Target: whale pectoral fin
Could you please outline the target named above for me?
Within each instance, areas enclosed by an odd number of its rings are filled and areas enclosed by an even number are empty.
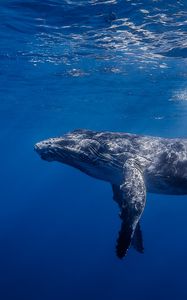
[[[133,237],[132,235],[132,231],[127,225],[125,221],[122,221],[121,227],[117,241],[116,250],[117,255],[119,258],[123,258],[126,254],[128,249],[130,246],[131,244],[134,248],[134,249],[140,253],[143,253],[144,251],[142,233],[140,228],[139,221],[134,232]]]
[[[121,209],[121,213],[120,216],[122,220],[121,228],[119,234],[117,242],[117,255],[120,259],[125,256],[131,244],[136,228],[141,216],[145,206],[146,196],[146,190],[144,182],[143,173],[139,166],[134,159],[128,159],[124,166],[124,183],[119,187],[115,185],[113,187],[114,196],[114,200],[118,203]]]
[[[143,239],[142,232],[140,224],[140,222],[138,222],[138,223],[135,230],[132,240],[131,244],[134,248],[134,249],[140,253],[144,253]]]

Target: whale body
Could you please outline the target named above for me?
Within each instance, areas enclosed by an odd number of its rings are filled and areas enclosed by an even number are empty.
[[[163,194],[178,195],[182,195],[187,194],[187,139],[170,139],[158,137],[146,136],[142,136],[134,134],[113,132],[102,132],[80,129],[64,135],[61,137],[47,139],[36,144],[35,149],[42,159],[49,161],[57,161],[72,166],[89,175],[98,179],[109,182],[112,186],[114,200],[118,203],[120,210],[120,216],[122,220],[121,227],[117,241],[117,255],[120,259],[125,256],[130,246],[134,246],[139,252],[143,252],[143,246],[142,235],[139,222],[145,206],[146,200],[146,192]]]

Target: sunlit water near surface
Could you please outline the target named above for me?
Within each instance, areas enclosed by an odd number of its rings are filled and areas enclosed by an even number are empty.
[[[76,128],[119,131],[168,137],[187,137],[187,1],[144,0],[72,1],[68,0],[6,1],[2,0],[0,4],[0,129],[1,202],[0,206],[0,300],[31,300],[70,300],[74,299],[105,300],[187,299],[187,197],[155,195],[148,194],[146,208],[142,219],[145,253],[141,255],[131,249],[124,260],[117,259],[115,252],[115,245],[120,223],[117,206],[112,199],[111,187],[106,183],[98,181],[62,164],[42,162],[33,150],[33,146],[37,141],[62,134]]]

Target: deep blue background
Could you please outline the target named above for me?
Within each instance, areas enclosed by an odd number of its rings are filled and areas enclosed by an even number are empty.
[[[66,166],[56,163],[45,163],[33,152],[33,146],[37,141],[50,137],[59,135],[76,128],[87,128],[97,130],[110,130],[173,137],[187,137],[186,121],[187,117],[187,34],[186,30],[187,8],[186,1],[98,1],[28,0],[26,1],[1,1],[0,6],[0,147],[1,196],[0,205],[0,300],[7,300],[58,300],[87,299],[92,300],[181,299],[187,299],[187,217],[187,197],[166,196],[149,194],[142,222],[145,250],[145,254],[141,255],[131,249],[124,260],[118,260],[115,255],[115,244],[120,224],[117,207],[112,198],[111,187],[106,183],[98,181]]]

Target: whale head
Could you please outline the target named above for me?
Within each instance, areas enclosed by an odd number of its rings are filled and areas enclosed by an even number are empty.
[[[42,141],[36,144],[34,148],[35,150],[40,156],[43,160],[50,161],[58,161],[62,163],[67,164],[80,169],[84,171],[85,167],[89,164],[89,167],[101,164],[104,162],[100,155],[100,151],[103,146],[98,140],[94,139],[94,135],[93,131],[85,130],[77,130],[70,133],[66,134],[61,137],[54,138],[50,138]]]

